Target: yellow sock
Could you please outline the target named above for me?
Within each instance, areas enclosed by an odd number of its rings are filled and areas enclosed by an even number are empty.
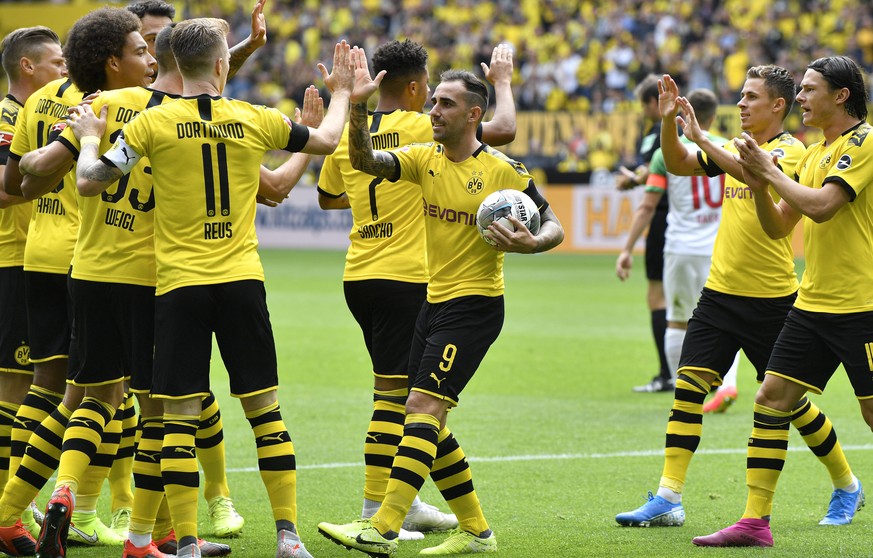
[[[748,494],[746,508],[742,518],[769,519],[772,511],[773,496],[787,455],[790,413],[769,408],[755,403],[754,408],[754,423],[747,450],[747,480]]]

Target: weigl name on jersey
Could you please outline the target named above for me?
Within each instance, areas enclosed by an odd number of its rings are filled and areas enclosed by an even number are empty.
[[[183,122],[176,125],[178,139],[191,138],[221,138],[244,139],[244,129],[241,123],[210,124],[205,122]]]
[[[111,208],[107,208],[107,210],[104,221],[108,225],[124,229],[134,233],[135,215],[127,213],[121,210]]]

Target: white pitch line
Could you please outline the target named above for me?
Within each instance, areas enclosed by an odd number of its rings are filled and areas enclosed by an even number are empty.
[[[479,457],[468,457],[469,462],[489,463],[562,460],[588,460],[636,457],[649,457],[662,456],[664,451],[662,447],[656,450],[647,450],[605,453],[533,454],[529,455]],[[298,466],[297,470],[333,469],[363,467],[363,462],[334,462],[336,463],[308,464]],[[697,455],[746,454],[746,448],[723,448],[721,449],[701,449],[694,453]],[[849,451],[868,451],[873,450],[873,444],[865,444],[863,445],[842,445],[843,449]],[[228,473],[246,473],[259,471],[256,467],[226,469]],[[807,451],[807,447],[789,447],[789,452],[802,452]]]

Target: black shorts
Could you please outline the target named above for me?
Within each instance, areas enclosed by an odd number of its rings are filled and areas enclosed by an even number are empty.
[[[646,276],[648,280],[663,281],[665,236],[667,228],[667,217],[668,211],[659,207],[655,211],[646,237],[645,250],[645,260]]]
[[[756,370],[759,383],[763,380],[772,349],[796,297],[796,293],[784,297],[772,298],[759,298],[731,295],[704,288],[700,298],[689,322],[680,357],[679,370],[700,371],[716,374],[721,378],[730,368],[738,350],[742,350]]]
[[[276,350],[266,302],[264,283],[256,279],[209,285],[181,287],[155,298],[155,342],[153,395],[166,398],[183,398],[208,395],[210,388],[209,379],[213,332],[230,379],[231,396],[242,397],[275,389],[278,384]]]
[[[859,399],[873,398],[873,312],[837,314],[803,311],[793,307],[786,319],[784,327],[774,346],[766,374],[775,374],[805,386],[814,393],[821,393],[841,362]]]
[[[62,274],[24,271],[27,310],[28,330],[30,345],[30,361],[36,363],[63,358],[68,358],[70,350],[72,311],[67,282],[69,276]]]
[[[504,319],[504,297],[467,296],[440,303],[424,303],[417,320],[414,337],[410,353],[409,368],[410,389],[426,393],[449,402],[450,406],[458,405],[460,393],[472,377],[488,350],[500,333]]]
[[[27,311],[25,299],[24,272],[22,266],[0,268],[0,361],[0,372],[33,374],[33,365],[29,362],[30,349],[28,338]]]
[[[83,386],[104,384],[129,378],[131,390],[145,393],[151,389],[154,342],[154,288],[127,284],[95,282],[70,278],[69,282],[74,314],[72,339],[70,351],[70,379],[72,383]]]
[[[344,292],[347,305],[362,331],[367,349],[371,359],[374,374],[379,377],[398,378],[407,378],[407,369],[409,362],[409,354],[417,317],[426,298],[427,284],[378,279],[344,282]]]

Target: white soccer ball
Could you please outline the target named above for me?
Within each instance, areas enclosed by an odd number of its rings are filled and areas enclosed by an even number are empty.
[[[489,237],[488,227],[492,222],[496,222],[512,231],[516,230],[514,224],[508,220],[508,216],[512,215],[522,223],[534,234],[538,233],[540,226],[540,216],[538,208],[531,198],[522,191],[507,189],[491,193],[481,203],[477,212],[476,225],[481,236],[488,244],[495,245],[494,241]]]

